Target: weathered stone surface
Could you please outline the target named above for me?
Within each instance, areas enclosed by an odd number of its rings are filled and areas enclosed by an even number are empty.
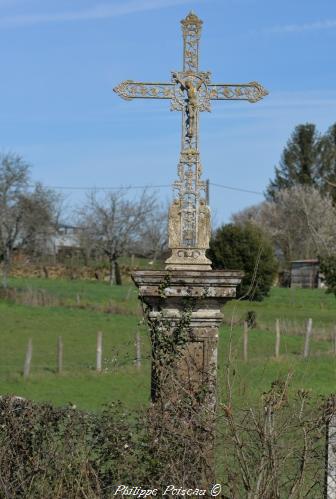
[[[187,442],[188,454],[193,462],[198,462],[195,478],[198,484],[202,483],[207,487],[214,478],[214,461],[217,367],[218,331],[223,318],[221,308],[227,301],[235,297],[236,289],[244,273],[238,271],[217,271],[171,270],[161,271],[148,270],[134,272],[132,277],[139,290],[139,297],[147,307],[147,318],[151,332],[152,348],[152,363],[151,394],[157,435],[164,435],[169,441],[169,435],[180,435],[180,441]],[[187,313],[185,342],[180,351],[172,363],[166,349],[159,345],[162,332],[169,337],[164,339],[163,347],[172,339],[172,343],[178,344],[180,327]]]
[[[193,270],[202,271],[211,270],[211,261],[206,257],[205,253],[206,249],[196,248],[184,248],[180,248],[172,249],[172,255],[166,261],[166,269],[169,270]]]
[[[180,242],[181,236],[181,200],[177,199],[173,201],[170,207],[169,212],[168,234],[169,238],[168,240],[169,248],[179,248],[181,244]]]
[[[169,247],[172,251],[172,255],[166,260],[166,269],[171,270],[187,269],[196,270],[211,270],[211,261],[206,257],[205,252],[209,247],[209,243],[211,232],[211,216],[209,207],[206,204],[205,200],[201,199],[199,205],[196,210],[196,224],[197,228],[196,233],[195,247],[184,247],[182,241],[182,215],[181,200],[176,198],[170,206],[168,232],[169,230]]]
[[[169,211],[169,223],[168,227],[169,237],[169,247],[172,251],[172,256],[166,260],[166,269],[171,270],[185,269],[198,270],[211,270],[211,261],[206,257],[205,253],[209,246],[211,231],[211,217],[210,210],[204,199],[201,199],[196,210],[196,238],[194,247],[184,247],[182,239],[182,214],[181,199],[175,199],[171,205]]]
[[[188,309],[190,309],[190,336],[184,358],[180,363],[180,368],[185,371],[181,365],[185,364],[189,366],[189,373],[193,370],[192,366],[197,366],[192,377],[199,377],[199,371],[207,375],[213,385],[208,387],[210,392],[215,393],[217,361],[218,330],[223,318],[221,311],[222,306],[229,300],[235,297],[236,289],[241,280],[243,273],[239,271],[209,271],[179,270],[163,271],[148,270],[134,272],[132,277],[139,290],[139,297],[148,308],[148,317],[149,321],[159,320],[168,324],[172,328]],[[152,393],[155,399],[157,395],[152,389]],[[202,359],[202,365],[200,370],[200,359]]]
[[[197,247],[203,249],[208,249],[210,240],[211,232],[211,216],[210,209],[207,205],[204,199],[201,198],[198,211],[198,232]]]
[[[326,499],[336,499],[336,417],[334,414],[328,423],[327,428],[327,450],[326,483]]]

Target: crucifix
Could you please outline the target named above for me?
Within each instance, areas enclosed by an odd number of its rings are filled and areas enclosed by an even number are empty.
[[[199,149],[199,112],[206,111],[211,111],[211,100],[245,100],[253,104],[269,93],[257,82],[239,84],[211,83],[211,72],[199,71],[199,44],[202,26],[202,22],[192,11],[181,22],[182,27],[184,47],[183,52],[183,71],[172,71],[171,76],[171,82],[162,83],[142,82],[126,80],[113,89],[118,95],[127,100],[138,98],[153,99],[169,99],[171,103],[171,110],[182,112],[182,130],[180,160],[178,167],[178,180],[172,185],[178,193],[170,208],[169,217],[169,246],[172,251],[172,255],[166,262],[166,269],[211,270],[211,262],[205,255],[206,250],[209,246],[210,232],[210,212],[203,194],[205,190],[205,182],[201,180],[201,167]]]
[[[201,167],[199,149],[199,112],[211,110],[211,100],[246,100],[253,103],[267,95],[267,91],[257,82],[241,84],[212,84],[210,72],[199,71],[199,45],[202,21],[191,11],[181,22],[184,42],[183,59],[183,70],[171,72],[171,82],[161,83],[136,82],[128,80],[121,83],[113,90],[127,101],[137,98],[154,99],[170,99],[171,110],[181,111],[182,116],[181,152],[178,167],[178,180],[173,184],[177,194],[169,209],[169,246],[172,255],[166,260],[165,270],[137,270],[132,273],[132,278],[139,290],[139,297],[146,308],[146,319],[150,328],[152,345],[152,371],[151,396],[157,416],[154,420],[154,433],[165,442],[166,435],[182,435],[182,441],[190,443],[188,449],[184,449],[181,467],[186,478],[197,487],[202,483],[214,483],[214,450],[217,368],[217,351],[219,328],[223,318],[221,310],[224,304],[236,296],[236,290],[244,274],[238,270],[211,270],[211,262],[206,256],[211,231],[210,222],[210,211],[204,194],[206,185],[201,179]],[[167,357],[160,347],[163,338],[173,340],[176,347],[174,358],[167,362]],[[167,463],[166,470],[176,469],[175,455],[173,452]],[[177,337],[182,341],[182,346],[176,341]]]

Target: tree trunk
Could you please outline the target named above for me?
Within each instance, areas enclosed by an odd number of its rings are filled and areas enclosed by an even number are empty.
[[[155,249],[152,261],[153,261],[153,264],[155,264],[157,259],[158,253],[158,249]]]
[[[116,284],[116,261],[113,257],[111,260],[110,258],[110,284],[111,286],[115,284]]]
[[[110,284],[111,286],[115,284],[117,285],[121,285],[122,283],[121,275],[117,259],[114,255],[110,260]]]
[[[81,251],[83,259],[84,265],[87,266],[89,265],[89,260],[88,253],[87,249],[81,249]]]
[[[8,286],[7,272],[6,268],[5,263],[3,264],[2,281],[2,286],[5,290]]]
[[[11,262],[11,253],[9,248],[5,248],[3,262],[2,282],[3,289],[8,287],[8,277],[10,272]]]
[[[116,260],[116,284],[118,285],[122,285],[122,280],[120,268],[118,263]]]

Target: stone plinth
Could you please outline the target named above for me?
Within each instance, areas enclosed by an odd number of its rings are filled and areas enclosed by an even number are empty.
[[[134,272],[132,277],[139,290],[139,297],[144,304],[152,342],[152,366],[151,393],[153,404],[151,411],[151,429],[155,452],[165,463],[165,480],[176,478],[189,486],[208,488],[215,478],[214,451],[217,363],[218,330],[223,318],[221,311],[222,306],[236,295],[236,289],[243,275],[240,271],[223,271],[174,269],[162,271],[151,270]],[[167,451],[162,455],[162,448]]]
[[[184,348],[177,364],[177,377],[185,382],[193,385],[197,391],[197,386],[205,383],[209,396],[208,400],[215,400],[218,334],[218,330],[223,318],[221,311],[222,306],[236,295],[236,287],[241,281],[243,273],[239,271],[224,271],[169,270],[163,271],[148,270],[134,272],[132,277],[139,290],[139,297],[147,307],[147,317],[150,324],[162,329],[163,326],[172,335],[182,320],[187,334]],[[152,401],[156,400],[161,397],[160,390],[165,389],[158,381],[158,374],[154,369],[152,373]]]

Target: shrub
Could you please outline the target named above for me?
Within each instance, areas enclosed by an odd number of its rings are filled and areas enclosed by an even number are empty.
[[[325,278],[325,282],[328,288],[328,292],[333,293],[334,293],[336,297],[336,255],[331,255],[333,256],[324,257],[320,259],[320,269],[323,274],[324,274]]]
[[[144,489],[155,488],[162,491],[169,483],[196,488],[201,483],[199,472],[210,465],[207,441],[212,439],[213,426],[207,426],[208,418],[203,419],[187,399],[180,399],[169,405],[154,404],[146,416],[130,414],[117,404],[112,404],[99,414],[86,413],[73,408],[55,408],[47,404],[38,404],[12,397],[0,398],[0,498],[27,499],[108,499],[115,497],[116,485],[141,485]],[[223,497],[281,498],[324,497],[325,425],[335,413],[336,406],[334,397],[316,407],[316,401],[303,389],[293,396],[288,389],[288,381],[279,380],[273,383],[270,390],[263,393],[255,407],[235,407],[228,391],[217,411],[217,460],[219,465],[217,479],[223,486]],[[228,369],[228,387],[236,371]],[[205,483],[212,484],[208,478]],[[199,431],[195,432],[195,424]]]
[[[147,470],[148,456],[148,447],[144,429],[146,425],[140,424],[140,419],[134,419],[117,404],[111,405],[100,414],[85,413],[74,408],[55,408],[47,404],[38,404],[12,397],[0,398],[0,466],[1,472],[0,497],[44,498],[44,499],[113,497],[114,484],[140,481],[146,476],[150,475]]]
[[[230,224],[224,225],[215,232],[210,242],[210,248],[208,254],[213,263],[214,269],[223,269],[242,270],[245,274],[241,284],[237,290],[237,297],[250,299],[260,301],[268,294],[273,283],[277,268],[277,262],[275,258],[273,246],[271,242],[263,233],[259,228],[254,225],[248,223],[241,226]]]

